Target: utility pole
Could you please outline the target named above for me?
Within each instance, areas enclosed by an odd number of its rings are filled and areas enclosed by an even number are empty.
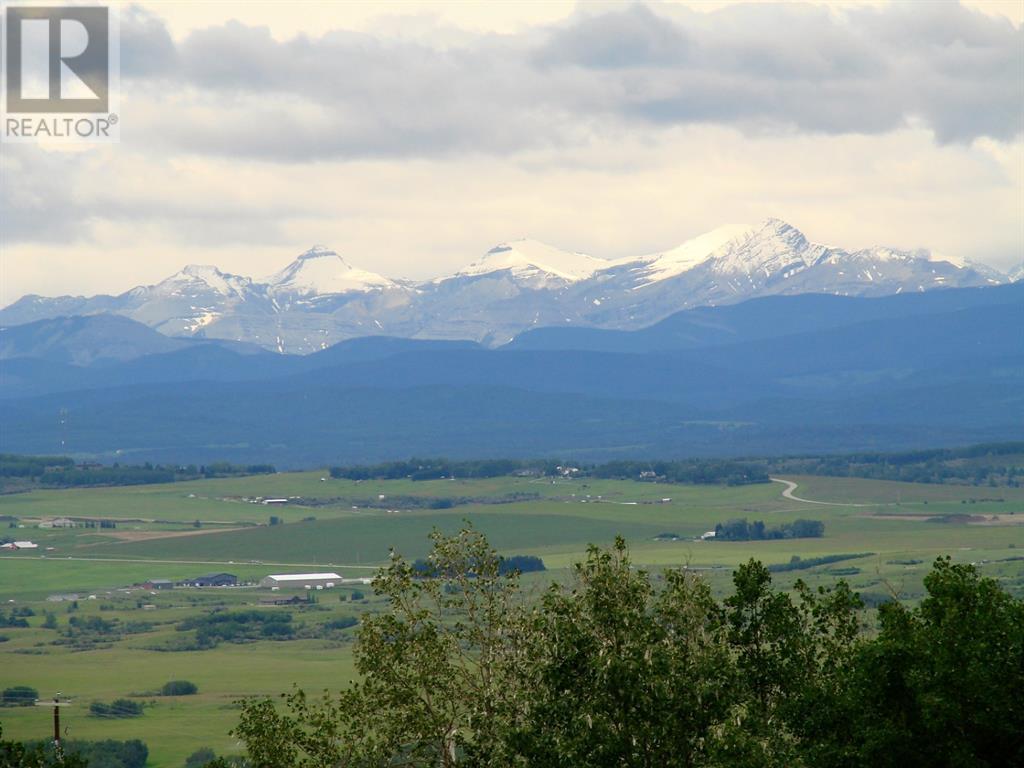
[[[63,763],[63,753],[61,745],[60,716],[60,708],[72,705],[69,700],[60,701],[60,692],[58,692],[52,701],[45,701],[37,700],[34,705],[42,707],[53,707],[53,729],[54,727],[53,739],[56,758]]]

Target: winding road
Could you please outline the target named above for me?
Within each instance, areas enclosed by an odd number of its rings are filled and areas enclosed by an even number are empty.
[[[784,484],[786,487],[782,492],[783,497],[790,500],[810,504],[858,508],[878,506],[878,504],[848,503],[820,501],[799,497],[793,494],[793,491],[798,488],[798,484],[794,482],[780,478],[770,477],[771,482]]]

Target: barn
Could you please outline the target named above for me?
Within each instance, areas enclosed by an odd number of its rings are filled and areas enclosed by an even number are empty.
[[[267,575],[260,582],[260,586],[270,588],[301,589],[330,588],[342,582],[342,577],[335,572],[322,573],[288,574]]]
[[[185,586],[204,587],[214,587],[237,586],[238,582],[238,577],[233,574],[222,572],[206,574],[182,582]]]

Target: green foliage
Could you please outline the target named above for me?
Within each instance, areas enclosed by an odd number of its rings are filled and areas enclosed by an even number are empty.
[[[513,752],[531,766],[589,765],[594,766],[692,765],[708,756],[707,732],[729,714],[734,678],[723,617],[704,582],[680,570],[666,573],[664,589],[657,593],[648,573],[632,568],[622,539],[609,552],[592,547],[585,563],[575,566],[575,584],[568,590],[555,586],[545,595],[541,609],[532,616],[525,689],[532,693],[519,703],[524,712],[505,735]]]
[[[856,477],[907,482],[943,484],[947,483],[1018,487],[1024,478],[1024,468],[1020,467],[1019,456],[1024,454],[1024,442],[982,444],[961,448],[931,449],[894,453],[863,453],[817,457],[799,457],[767,460],[771,471],[781,473],[824,475],[838,477]]]
[[[833,716],[821,721],[807,721],[816,727],[809,734],[815,745],[816,766],[848,766],[851,743],[862,764],[891,768],[952,768],[962,766],[1007,766],[1024,764],[1024,609],[1024,603],[1005,594],[994,580],[982,578],[972,565],[954,564],[946,557],[938,560],[925,581],[928,596],[914,609],[892,601],[880,606],[880,632],[874,641],[862,643],[850,663],[849,672],[834,697]],[[833,722],[846,723],[844,731],[836,732]]]
[[[725,523],[720,523],[715,526],[715,535],[714,540],[737,541],[786,539],[805,538],[821,538],[824,534],[824,522],[815,520],[798,519],[790,523],[785,523],[772,527],[766,527],[763,521],[755,521],[749,524],[746,518],[729,520]]]
[[[67,768],[89,768],[89,764],[77,754],[56,753],[51,745],[48,749],[42,744],[27,744],[2,740],[3,730],[0,725],[0,768]],[[141,768],[139,764],[130,768]]]
[[[76,466],[73,460],[67,457],[27,456],[0,453],[0,478],[23,478],[44,487],[56,488],[104,486],[125,486],[168,483],[201,478],[228,477],[275,473],[275,468],[268,464],[237,465],[226,462],[215,462],[205,466],[168,466],[154,465],[148,462],[139,466],[123,466],[117,463],[111,466],[92,465]]]
[[[284,709],[267,699],[245,701],[237,730],[254,768],[520,766],[562,768],[569,766],[727,768],[992,767],[1024,764],[1024,606],[971,567],[939,559],[925,582],[929,594],[916,609],[889,602],[880,607],[878,633],[863,633],[862,601],[844,582],[814,591],[798,580],[791,594],[774,590],[770,571],[754,559],[735,570],[732,594],[719,604],[703,580],[687,570],[667,570],[657,578],[633,566],[621,538],[609,551],[592,547],[568,584],[555,584],[532,605],[521,599],[517,573],[501,574],[499,557],[471,527],[450,538],[437,533],[425,570],[395,556],[374,585],[389,600],[389,611],[363,618],[355,651],[360,681],[343,693],[311,699],[300,689],[284,697]]]
[[[184,680],[176,680],[165,683],[161,688],[160,695],[165,696],[176,696],[193,695],[198,693],[198,686],[190,681]]]
[[[19,685],[10,687],[4,689],[0,695],[0,705],[5,707],[24,706],[33,706],[38,697],[38,690],[28,686]]]
[[[16,609],[7,614],[0,609],[0,628],[27,628],[30,626],[27,620],[17,613]]]
[[[324,622],[323,626],[325,630],[334,631],[347,629],[356,626],[359,622],[357,618],[353,616],[346,616]]]
[[[332,478],[357,480],[374,479],[393,479],[430,480],[448,478],[489,478],[519,474],[552,477],[568,474],[577,477],[589,477],[609,479],[628,479],[691,484],[715,484],[738,485],[769,482],[767,471],[752,464],[727,460],[651,461],[616,461],[603,464],[568,467],[555,460],[491,460],[451,461],[444,459],[415,459],[366,466],[332,467],[330,473]]]
[[[236,735],[246,743],[250,759],[257,768],[288,768],[318,765],[455,766],[463,754],[479,764],[507,765],[501,731],[527,694],[512,669],[524,651],[524,610],[519,595],[517,574],[500,574],[499,558],[480,534],[470,528],[449,539],[436,532],[428,570],[437,576],[428,579],[397,555],[374,582],[374,590],[389,601],[389,612],[364,618],[355,654],[356,668],[363,678],[343,693],[313,702],[300,689],[285,698],[287,712],[281,714],[271,700],[246,701]]]
[[[195,751],[186,759],[184,768],[203,768],[214,761],[216,759],[216,755],[212,749],[208,747],[204,747]]]
[[[64,744],[65,755],[73,755],[82,761],[82,765],[91,768],[144,768],[148,758],[148,749],[144,742],[137,739],[122,741],[108,739],[99,741],[69,741]]]
[[[790,562],[770,565],[767,569],[772,573],[777,573],[809,569],[823,565],[871,556],[875,553],[864,553],[838,554],[809,558],[802,558],[797,555],[792,556]]]
[[[199,649],[206,649],[215,647],[222,642],[240,643],[263,639],[291,639],[295,632],[292,622],[292,614],[274,611],[221,612],[190,618],[178,624],[176,628],[179,631],[195,630],[195,646]]]
[[[108,703],[100,702],[91,702],[89,709],[90,715],[95,717],[112,718],[128,718],[141,716],[143,713],[143,704],[127,699],[121,698]]]

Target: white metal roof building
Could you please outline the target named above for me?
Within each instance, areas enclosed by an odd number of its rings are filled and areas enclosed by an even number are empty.
[[[329,572],[325,573],[288,574],[268,575],[260,581],[260,587],[301,589],[306,588],[312,589],[317,587],[330,588],[342,582],[342,577],[336,573]]]

